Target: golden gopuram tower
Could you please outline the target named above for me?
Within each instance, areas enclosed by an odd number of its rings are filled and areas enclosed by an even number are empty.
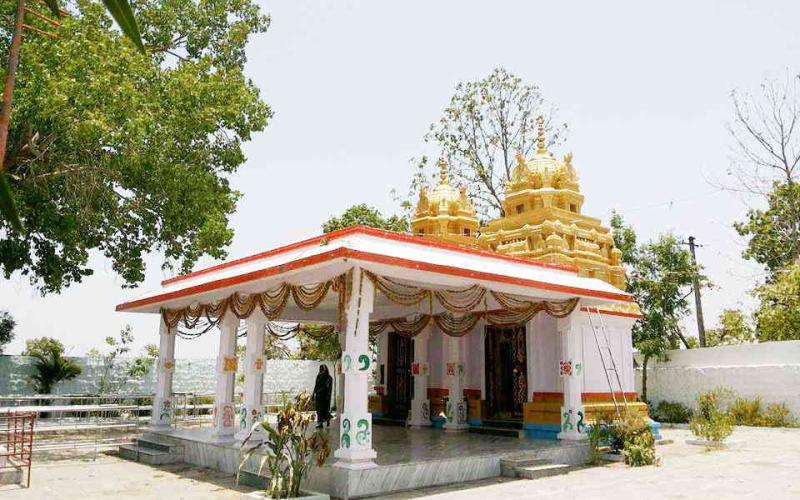
[[[430,192],[423,188],[411,225],[412,233],[453,243],[472,246],[520,257],[526,257],[550,263],[569,265],[578,269],[580,275],[601,279],[621,289],[625,287],[624,271],[621,265],[621,251],[615,247],[609,228],[603,226],[599,219],[582,214],[584,197],[579,188],[578,177],[569,153],[560,162],[546,148],[542,117],[537,120],[537,151],[530,159],[517,154],[517,163],[505,188],[505,197],[502,204],[504,215],[491,221],[480,229],[475,210],[464,189],[456,189],[449,184],[446,161],[440,160],[440,184]]]
[[[457,189],[451,186],[448,179],[447,164],[444,160],[440,160],[438,165],[440,169],[440,176],[439,183],[430,193],[424,185],[420,192],[418,203],[411,221],[412,234],[434,238],[440,240],[461,245],[476,246],[476,239],[480,225],[475,209],[464,188]]]

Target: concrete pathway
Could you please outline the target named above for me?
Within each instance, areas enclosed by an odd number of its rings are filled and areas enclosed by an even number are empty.
[[[438,500],[536,499],[540,498],[579,499],[720,498],[756,498],[761,499],[800,498],[800,429],[771,429],[738,427],[731,438],[742,442],[734,450],[708,451],[700,447],[684,444],[690,434],[687,430],[670,429],[663,431],[665,438],[675,440],[673,444],[657,447],[663,459],[661,466],[630,468],[621,463],[578,470],[566,475],[539,479],[534,481],[494,479],[472,484],[470,488],[454,487],[431,488],[383,497],[388,499],[427,498]]]
[[[676,443],[658,447],[664,461],[660,467],[628,468],[621,463],[579,470],[566,475],[530,481],[499,479],[412,491],[385,497],[396,500],[409,498],[503,500],[535,498],[623,499],[674,498],[800,498],[800,429],[764,429],[739,427],[732,437],[742,443],[736,449],[708,452],[701,448],[683,443],[690,434],[685,430],[665,429],[664,435]],[[113,456],[100,455],[97,461],[72,459],[36,463],[33,470],[31,490],[0,487],[0,499],[78,499],[83,500],[117,498],[219,499],[236,498],[252,489],[235,487],[233,477],[207,469],[185,465],[171,465],[156,467],[125,461]]]

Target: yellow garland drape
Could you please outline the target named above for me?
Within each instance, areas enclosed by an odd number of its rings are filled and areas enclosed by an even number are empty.
[[[422,314],[411,320],[403,318],[397,318],[374,321],[370,323],[370,335],[377,335],[388,329],[406,337],[413,337],[417,335],[433,320],[440,331],[450,336],[457,337],[464,336],[472,330],[479,320],[484,318],[493,326],[508,327],[523,324],[530,320],[538,313],[543,311],[555,317],[560,318],[567,317],[577,306],[579,299],[575,298],[564,301],[551,301],[529,302],[526,308],[513,311],[509,310],[483,311],[456,316],[448,312],[444,312],[436,315]]]
[[[467,334],[482,317],[495,326],[511,326],[525,323],[542,311],[556,317],[564,317],[571,313],[577,305],[578,298],[561,301],[529,301],[474,285],[462,289],[430,290],[402,283],[393,279],[379,276],[365,270],[363,275],[372,281],[377,289],[392,302],[406,306],[418,305],[423,301],[436,299],[445,310],[445,313],[421,315],[410,321],[403,318],[374,321],[370,322],[370,334],[377,334],[389,328],[405,336],[416,336],[431,320],[447,335],[458,337]],[[338,292],[338,326],[340,331],[344,324],[345,308],[353,287],[352,270],[331,280],[311,285],[293,285],[285,283],[271,290],[253,294],[235,293],[225,299],[209,304],[197,304],[174,310],[162,309],[163,320],[171,329],[182,323],[188,328],[194,328],[202,318],[214,324],[228,311],[240,319],[246,319],[258,307],[269,321],[279,319],[285,309],[290,296],[300,309],[308,311],[319,306],[331,290]],[[483,301],[485,309],[487,292],[504,308],[493,311],[475,311]]]

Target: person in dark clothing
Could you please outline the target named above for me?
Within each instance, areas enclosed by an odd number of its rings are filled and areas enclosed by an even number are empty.
[[[332,416],[330,412],[330,408],[333,380],[326,365],[321,364],[315,383],[313,394],[317,416],[317,428],[322,428],[324,421],[329,427]]]

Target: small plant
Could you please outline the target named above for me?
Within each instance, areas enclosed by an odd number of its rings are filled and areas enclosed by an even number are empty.
[[[34,367],[35,373],[30,377],[37,393],[42,394],[50,394],[57,383],[63,380],[72,380],[82,373],[81,367],[76,363],[64,355],[65,349],[64,345],[56,339],[44,337],[37,339],[26,340],[26,348],[23,354],[34,357]]]
[[[729,413],[735,425],[757,426],[761,424],[762,416],[762,402],[760,396],[750,400],[743,398],[737,398],[731,405],[729,409]]]
[[[727,412],[723,411],[723,400],[728,397],[730,391],[723,389],[714,389],[714,390],[701,394],[697,398],[698,410],[691,419],[689,424],[691,432],[696,436],[705,440],[715,442],[721,442],[733,432],[733,421]]]
[[[790,411],[785,403],[772,403],[767,406],[766,411],[759,419],[759,425],[770,427],[791,427],[795,423]]]
[[[309,408],[311,397],[306,391],[295,396],[294,400],[284,399],[283,405],[277,414],[277,422],[274,427],[266,420],[256,423],[242,445],[243,450],[255,432],[266,432],[266,440],[253,447],[246,450],[239,466],[240,472],[255,452],[263,447],[267,450],[259,466],[259,474],[266,466],[270,479],[266,493],[273,499],[299,497],[301,483],[307,472],[315,464],[321,467],[330,455],[331,451],[327,436],[322,430],[317,430],[309,434],[309,430],[314,421],[313,414],[304,412],[304,408]]]
[[[633,439],[633,440],[624,444],[623,454],[626,464],[632,467],[637,467],[649,465],[656,463],[655,444],[652,434],[649,430],[636,436]]]
[[[609,445],[614,451],[622,453],[625,459],[625,463],[634,467],[656,464],[655,443],[648,421],[640,413],[633,411],[626,411],[610,425]]]
[[[603,448],[610,447],[610,443],[612,435],[612,429],[613,423],[605,414],[597,419],[595,423],[590,426],[587,432],[587,435],[590,447],[590,463],[596,466],[600,461],[600,455]]]
[[[660,401],[658,404],[653,413],[656,421],[668,423],[688,423],[693,414],[692,409],[679,402]]]

